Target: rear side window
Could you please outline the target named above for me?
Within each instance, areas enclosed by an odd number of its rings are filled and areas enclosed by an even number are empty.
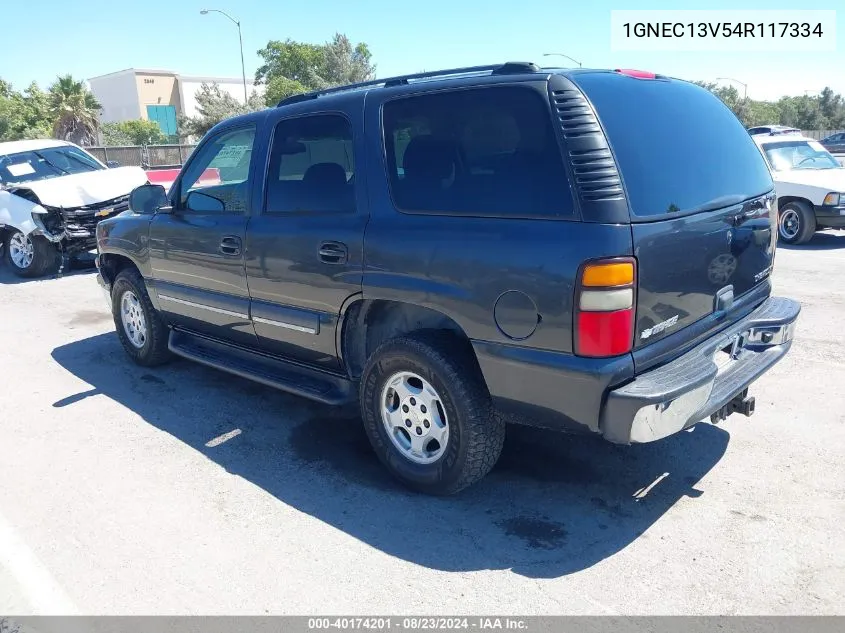
[[[642,80],[609,73],[593,73],[578,76],[577,83],[592,102],[619,165],[633,215],[641,217],[662,216],[666,214],[695,212],[709,205],[730,204],[766,193],[773,188],[771,176],[759,150],[740,122],[718,98],[697,85],[675,80]]]
[[[391,194],[396,207],[404,212],[507,217],[533,216],[548,217],[570,217],[573,213],[573,202],[546,100],[536,91],[527,87],[508,86],[479,88],[434,93],[388,101],[383,108],[384,138]]]
[[[354,195],[354,167],[352,133],[351,123],[343,116],[332,114],[320,114],[283,120],[277,124],[274,132],[268,170],[265,213],[273,214],[310,212],[325,213],[351,213],[355,212]]]

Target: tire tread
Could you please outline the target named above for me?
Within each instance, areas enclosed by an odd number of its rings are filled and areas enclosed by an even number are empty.
[[[112,301],[113,315],[118,335],[125,349],[137,364],[147,367],[152,367],[164,364],[170,360],[172,355],[168,347],[169,329],[151,302],[145,283],[139,271],[134,268],[126,268],[117,275],[112,286]],[[127,339],[118,313],[117,298],[114,291],[121,281],[132,286],[144,309],[148,327],[151,346],[146,354],[140,353]]]

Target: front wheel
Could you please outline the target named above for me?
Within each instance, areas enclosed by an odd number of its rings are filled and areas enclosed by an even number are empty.
[[[814,213],[807,203],[795,201],[787,204],[780,208],[778,219],[778,227],[779,239],[783,242],[789,244],[803,244],[811,239],[816,230],[816,222]]]
[[[384,343],[372,354],[363,372],[360,399],[365,430],[378,457],[393,475],[409,487],[431,494],[444,495],[456,493],[483,478],[494,466],[502,450],[505,432],[504,422],[493,411],[489,395],[472,352],[448,334],[425,332],[392,339]]]
[[[138,365],[150,367],[162,364],[171,358],[168,346],[169,330],[152,304],[142,277],[136,269],[126,269],[117,275],[111,291],[113,317],[118,336],[126,352]]]
[[[16,275],[26,278],[34,278],[43,276],[56,271],[58,268],[60,255],[55,247],[44,237],[25,234],[20,231],[15,230],[8,234],[5,246],[6,261]]]

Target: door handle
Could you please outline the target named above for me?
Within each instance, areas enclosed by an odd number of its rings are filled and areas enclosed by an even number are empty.
[[[236,236],[224,236],[221,241],[219,248],[219,252],[224,255],[231,256],[236,256],[241,254],[241,239]]]
[[[331,241],[333,242],[323,242],[320,246],[318,252],[320,260],[326,263],[335,264],[340,264],[345,263],[348,259],[348,247],[343,243]]]

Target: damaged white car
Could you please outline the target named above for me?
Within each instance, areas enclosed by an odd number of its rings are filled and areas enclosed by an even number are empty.
[[[29,140],[0,143],[0,241],[6,261],[15,273],[23,277],[37,277],[56,272],[65,257],[71,259],[96,247],[95,226],[101,220],[126,210],[129,194],[134,188],[147,183],[147,175],[141,167],[119,167],[115,164],[105,165],[76,145],[60,140]]]

